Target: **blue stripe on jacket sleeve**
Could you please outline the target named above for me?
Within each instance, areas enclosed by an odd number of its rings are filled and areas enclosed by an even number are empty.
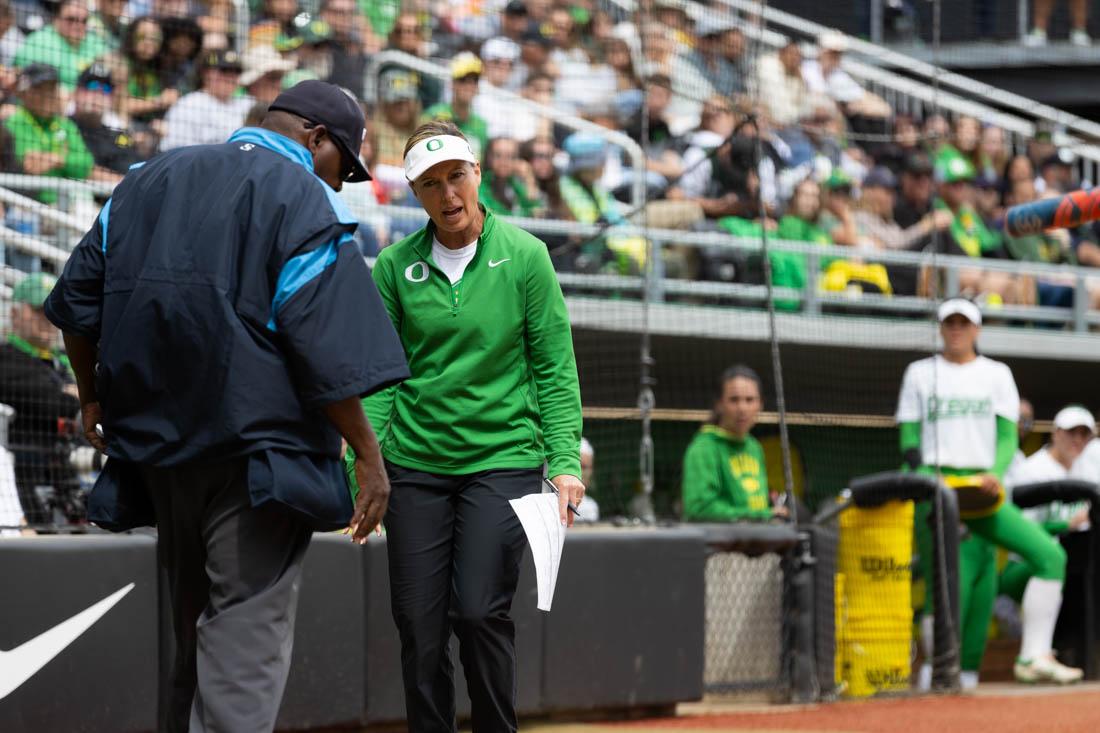
[[[101,247],[103,254],[106,254],[107,248],[107,240],[109,216],[112,199],[108,199],[101,211],[100,217],[101,235]]]
[[[353,235],[345,232],[338,239],[307,253],[292,258],[285,263],[277,281],[275,295],[272,302],[271,316],[266,328],[272,331],[277,331],[276,319],[280,308],[299,290],[315,278],[321,275],[325,269],[335,263],[340,246],[354,239]]]

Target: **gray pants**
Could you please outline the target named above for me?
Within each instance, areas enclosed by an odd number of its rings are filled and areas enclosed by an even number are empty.
[[[223,463],[165,468],[143,467],[142,472],[154,504],[158,526],[158,559],[166,578],[176,650],[167,692],[162,698],[159,730],[173,733],[259,733],[273,730],[289,670],[301,567],[311,536],[309,528],[292,512],[274,501],[252,508],[246,483],[245,458]]]

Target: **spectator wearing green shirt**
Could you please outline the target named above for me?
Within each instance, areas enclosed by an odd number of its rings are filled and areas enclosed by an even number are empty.
[[[14,64],[18,69],[34,64],[50,64],[58,70],[60,84],[68,91],[75,87],[78,75],[99,56],[110,50],[103,38],[97,34],[88,32],[89,12],[87,5],[83,0],[64,0],[58,7],[54,18],[51,24],[29,35],[21,49],[16,54]]]
[[[686,521],[709,521],[766,520],[786,512],[781,508],[773,508],[769,492],[763,447],[750,433],[756,422],[762,407],[761,380],[754,370],[742,365],[729,367],[722,375],[711,424],[705,425],[693,438],[684,456],[682,485],[683,517]]]
[[[958,154],[944,154],[935,161],[934,175],[938,188],[938,197],[933,204],[934,210],[947,210],[954,216],[945,236],[934,239],[944,254],[967,256],[974,258],[1004,258],[1004,243],[1001,234],[988,228],[974,207],[976,170],[970,161]],[[959,290],[966,296],[980,296],[992,305],[1007,303],[1034,304],[1034,284],[1030,278],[1018,277],[1005,273],[966,268],[959,271]]]
[[[426,109],[422,116],[422,122],[433,120],[453,122],[468,139],[476,156],[483,159],[488,143],[488,127],[486,121],[472,111],[472,103],[478,92],[478,87],[482,70],[482,61],[471,52],[461,52],[454,57],[451,64],[452,90],[452,101],[448,103],[441,102]]]
[[[537,195],[538,187],[529,164],[519,158],[517,141],[509,138],[494,138],[486,149],[479,193],[481,203],[490,211],[496,214],[530,217],[537,214],[541,203]]]
[[[818,225],[822,207],[821,185],[811,178],[806,178],[795,187],[787,213],[781,217],[774,237],[779,240],[814,243],[825,246],[833,244],[828,233]],[[775,287],[802,289],[807,285],[807,266],[806,255],[795,252],[772,250],[767,254],[772,270],[772,280]],[[797,300],[776,298],[776,307],[782,310],[797,310],[799,305]],[[824,268],[828,263],[824,261],[820,264]]]
[[[61,114],[62,104],[58,86],[58,69],[47,64],[33,64],[23,68],[18,84],[20,104],[4,124],[12,138],[16,160],[22,171],[29,175],[41,175],[77,179],[88,179],[93,172],[94,162],[75,123]],[[38,195],[39,200],[47,204],[56,203],[58,196],[55,191],[43,190]]]

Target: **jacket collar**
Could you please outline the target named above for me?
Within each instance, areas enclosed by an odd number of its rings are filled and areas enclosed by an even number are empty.
[[[246,127],[238,130],[231,135],[227,143],[244,142],[256,144],[278,153],[302,166],[312,173],[314,169],[312,156],[304,146],[285,136],[267,129],[252,127]]]
[[[431,253],[435,229],[434,223],[430,219],[422,231],[421,236],[416,239],[413,244],[413,248],[421,259],[427,260]],[[483,228],[479,240],[484,242],[487,237],[491,236],[492,232],[495,227],[495,219],[492,213],[479,203],[479,207],[484,215]],[[479,252],[483,247],[478,247]]]

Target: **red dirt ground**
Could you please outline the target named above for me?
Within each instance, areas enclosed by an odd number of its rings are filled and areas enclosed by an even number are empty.
[[[1093,689],[1079,692],[1052,692],[1048,694],[971,695],[846,702],[802,707],[695,715],[612,724],[615,728],[657,728],[665,730],[782,731],[814,731],[834,733],[1012,733],[1092,733],[1100,731],[1100,691]]]

